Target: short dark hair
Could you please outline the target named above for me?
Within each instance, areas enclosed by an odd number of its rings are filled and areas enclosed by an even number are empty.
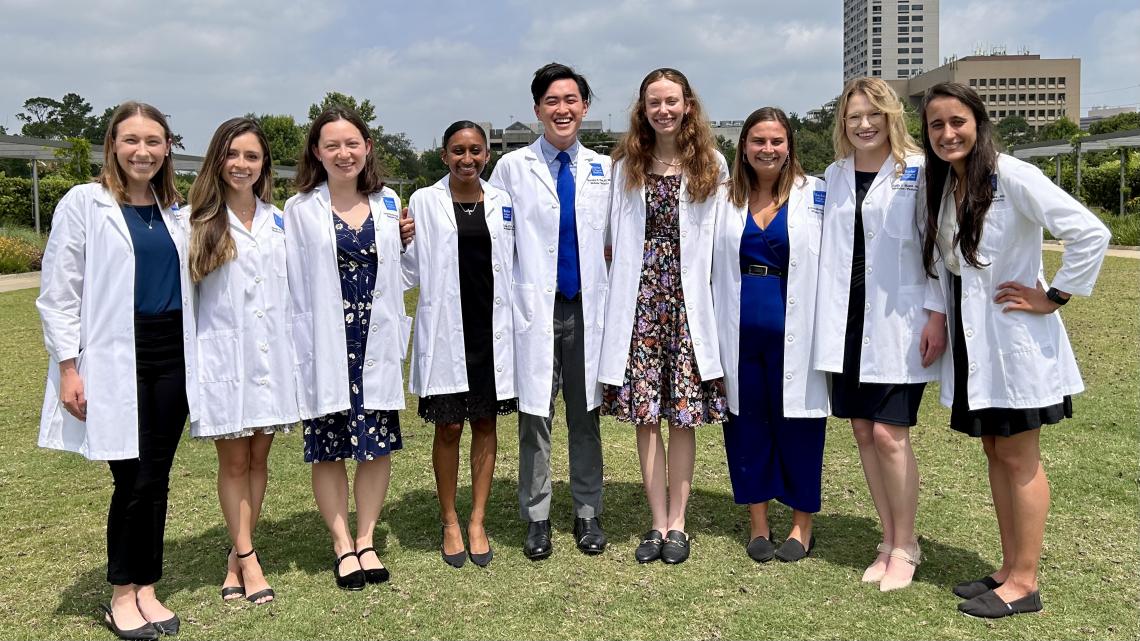
[[[445,130],[442,140],[442,147],[446,149],[451,137],[460,131],[467,129],[476,129],[484,141],[484,146],[489,144],[485,130],[478,124],[469,120],[461,120],[453,123]]]
[[[538,69],[535,73],[531,85],[531,91],[535,106],[539,103],[548,90],[551,84],[559,80],[568,79],[574,80],[578,87],[581,98],[584,102],[589,103],[591,99],[591,89],[585,78],[570,67],[559,63],[552,62]]]

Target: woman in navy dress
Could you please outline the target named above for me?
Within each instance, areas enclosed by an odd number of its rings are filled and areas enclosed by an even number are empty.
[[[718,214],[713,267],[714,301],[730,411],[723,435],[735,502],[749,505],[752,529],[747,554],[760,563],[774,558],[794,562],[809,554],[813,545],[812,514],[820,510],[825,421],[828,405],[824,375],[810,368],[816,275],[818,262],[823,190],[821,181],[804,175],[795,156],[793,134],[783,111],[768,106],[750,114],[739,138],[732,179]],[[792,529],[778,550],[771,541],[768,519],[768,502],[775,499],[793,508]]]

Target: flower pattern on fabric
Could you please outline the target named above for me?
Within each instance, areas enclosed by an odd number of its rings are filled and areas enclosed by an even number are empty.
[[[344,223],[334,212],[334,225],[344,313],[350,394],[350,409],[302,421],[305,445],[304,454],[306,463],[352,459],[360,461],[373,460],[402,448],[398,410],[368,410],[363,407],[362,380],[373,294],[376,280],[377,256],[374,225],[370,214],[359,231]]]
[[[620,421],[638,424],[657,424],[663,417],[674,427],[692,427],[704,423],[721,423],[727,418],[727,402],[722,379],[701,382],[688,324],[680,278],[680,235],[678,203],[681,176],[647,176],[646,201],[646,236],[630,351],[624,386],[604,385],[601,414],[614,416]]]

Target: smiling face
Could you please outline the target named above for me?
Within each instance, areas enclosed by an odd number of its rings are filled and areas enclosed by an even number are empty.
[[[449,169],[451,180],[467,183],[477,182],[482,171],[489,159],[489,151],[480,130],[465,128],[457,131],[447,140],[441,155],[443,161]]]
[[[544,126],[544,138],[558,149],[564,150],[573,145],[588,109],[588,103],[583,100],[577,82],[568,78],[553,81],[534,108],[535,114]]]
[[[120,122],[115,128],[114,145],[115,158],[126,179],[128,190],[133,191],[146,186],[159,171],[170,149],[170,144],[166,137],[162,124],[144,116],[136,114]]]
[[[227,191],[234,195],[247,193],[252,191],[262,172],[265,155],[258,138],[252,131],[235,136],[231,141],[222,166],[222,179],[226,186]]]
[[[350,121],[341,119],[329,122],[322,126],[317,143],[313,150],[314,155],[322,164],[328,176],[329,182],[336,183],[354,181],[365,167],[368,157],[372,151],[372,144]]]
[[[881,150],[884,146],[889,144],[886,115],[874,105],[863,92],[856,92],[851,94],[847,101],[845,114],[843,114],[845,131],[848,140],[857,152],[873,152]]]
[[[779,175],[789,154],[788,139],[787,133],[779,121],[760,121],[749,129],[746,137],[744,155],[747,162],[761,180],[775,180]]]
[[[681,127],[684,116],[689,113],[689,103],[685,100],[683,88],[679,83],[663,78],[648,84],[643,97],[645,110],[645,116],[655,133],[659,136],[671,137],[676,135]]]
[[[975,145],[977,138],[977,122],[971,109],[956,97],[945,96],[932,99],[925,109],[928,140],[936,155],[941,159],[949,163],[959,175],[964,175],[966,160]]]

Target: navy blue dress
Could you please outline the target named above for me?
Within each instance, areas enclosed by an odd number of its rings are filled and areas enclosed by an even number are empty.
[[[353,229],[333,213],[337,250],[337,260],[343,298],[351,409],[303,421],[306,463],[354,459],[358,461],[373,460],[402,448],[398,410],[366,410],[363,405],[363,373],[369,322],[376,279],[377,256],[372,215],[367,216],[359,232]]]
[[[821,501],[821,480],[826,418],[785,418],[783,414],[783,385],[787,272],[790,253],[786,203],[764,230],[748,214],[740,245],[741,283],[739,357],[739,416],[731,414],[724,426],[724,441],[735,502],[739,504],[760,503],[775,499],[796,510],[812,513],[820,511]],[[748,265],[764,265],[785,275],[749,275]]]

